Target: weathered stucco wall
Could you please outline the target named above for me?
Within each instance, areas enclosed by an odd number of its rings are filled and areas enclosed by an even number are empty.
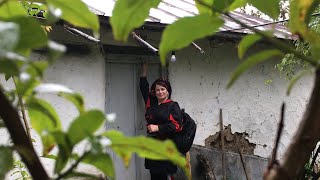
[[[219,131],[219,109],[222,108],[223,114],[224,126],[231,125],[232,132],[247,133],[249,142],[257,144],[253,154],[265,157],[269,157],[272,151],[278,122],[279,121],[281,104],[284,100],[287,106],[285,116],[285,126],[279,148],[281,155],[288,145],[297,127],[309,97],[313,83],[313,77],[309,76],[299,81],[288,98],[285,94],[288,83],[284,78],[279,78],[278,71],[273,67],[278,60],[272,60],[257,66],[244,73],[235,83],[230,90],[226,90],[226,85],[232,73],[241,62],[237,57],[237,48],[235,43],[226,42],[224,43],[214,41],[203,40],[198,44],[206,51],[205,55],[200,54],[195,48],[191,46],[183,50],[176,52],[177,61],[170,64],[170,78],[173,88],[173,98],[197,121],[198,127],[195,139],[195,144],[204,145],[205,139]],[[272,83],[267,85],[264,82],[269,79],[272,79]],[[256,52],[261,49],[254,47]]]
[[[219,108],[223,109],[224,126],[230,124],[232,132],[247,133],[249,142],[256,144],[253,154],[268,158],[271,153],[279,120],[281,103],[285,101],[287,105],[284,129],[279,149],[281,155],[287,147],[297,127],[308,100],[313,83],[313,77],[306,77],[299,81],[294,88],[290,97],[286,97],[285,93],[288,83],[284,78],[279,78],[278,71],[273,68],[277,60],[268,61],[253,68],[243,74],[230,90],[226,90],[226,85],[232,72],[242,62],[237,59],[237,48],[235,43],[210,40],[204,40],[196,43],[205,50],[206,54],[202,55],[192,46],[176,52],[177,61],[169,65],[169,74],[173,89],[173,99],[179,102],[180,106],[185,109],[197,122],[198,128],[194,144],[205,145],[205,139],[219,131]],[[47,70],[45,82],[64,84],[68,87],[82,94],[85,98],[87,108],[96,108],[105,111],[105,62],[96,45],[91,47],[91,54],[67,54]],[[53,95],[42,95],[54,105],[62,121],[63,127],[67,129],[71,121],[77,114],[76,108],[70,103]],[[160,37],[158,32],[150,35],[141,32],[142,37],[152,44],[158,44]],[[7,133],[0,129],[0,143],[8,143]],[[35,143],[39,155],[41,151],[40,143]],[[273,79],[273,83],[266,85],[264,82],[269,79]],[[68,34],[64,42],[68,42],[72,35]],[[46,161],[46,168],[51,169],[50,162]],[[85,147],[82,145],[76,150],[80,151]],[[87,171],[94,171],[92,167]]]
[[[91,48],[91,54],[68,54],[56,61],[53,65],[49,67],[45,74],[45,78],[44,83],[56,83],[64,85],[77,92],[83,95],[85,101],[86,109],[99,109],[104,112],[105,106],[105,61],[97,48]],[[52,104],[55,108],[61,120],[64,130],[67,130],[71,122],[78,114],[77,110],[70,102],[52,94],[42,94],[41,96]],[[36,141],[34,145],[39,155],[41,155],[42,149],[41,142],[36,133],[32,130],[32,136]],[[41,158],[42,161],[49,173],[51,174],[53,169],[53,161],[45,158]],[[8,143],[8,135],[5,130],[0,130],[0,140],[2,144]],[[85,172],[97,173],[98,174],[96,170],[90,166],[80,166],[81,170]],[[3,77],[1,77],[1,85],[3,82],[8,89],[13,86],[12,82],[4,83],[5,82]],[[81,152],[85,147],[85,143],[80,144],[82,145],[77,146],[76,151]],[[35,54],[35,59],[41,59],[41,56]],[[10,172],[8,176],[9,179]]]

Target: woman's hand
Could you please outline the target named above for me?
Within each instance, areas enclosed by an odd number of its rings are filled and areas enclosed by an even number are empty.
[[[143,62],[142,67],[142,75],[140,76],[145,77],[147,76],[147,68],[148,66],[146,62]]]
[[[149,133],[154,133],[159,131],[159,129],[158,125],[155,125],[151,124],[147,126],[147,129]]]

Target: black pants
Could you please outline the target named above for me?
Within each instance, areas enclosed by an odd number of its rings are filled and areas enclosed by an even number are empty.
[[[168,174],[158,173],[151,173],[150,171],[151,176],[151,180],[168,180]]]

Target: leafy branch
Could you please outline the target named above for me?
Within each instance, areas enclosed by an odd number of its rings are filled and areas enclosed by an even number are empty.
[[[30,141],[31,142],[32,142],[32,138],[31,136],[29,124],[27,120],[26,114],[25,110],[26,112],[22,97],[21,96],[17,90],[17,83],[15,78],[13,77],[12,76],[13,80],[16,90],[18,97],[18,103],[20,107],[21,112],[24,124],[24,126],[26,130],[27,135]]]
[[[9,132],[11,137],[14,144],[14,147],[17,151],[28,168],[32,176],[35,180],[49,180],[49,176],[48,176],[39,159],[35,151],[31,142],[32,141],[29,141],[28,137],[20,120],[19,114],[16,110],[6,98],[5,94],[3,93],[1,89],[0,90],[0,115],[2,118]]]
[[[58,180],[59,180],[67,176],[71,173],[73,172],[73,171],[89,153],[90,152],[87,152],[83,153],[83,155],[77,159],[75,163],[69,167],[70,168],[63,173],[58,175],[59,176],[55,179]]]
[[[235,18],[231,16],[229,12],[224,12],[200,0],[195,0],[195,1],[204,6],[218,13],[226,16],[243,27],[251,30],[255,33],[259,35],[264,38],[270,43],[280,50],[286,53],[291,53],[304,60],[308,62],[315,67],[318,67],[319,65],[318,61],[315,59],[309,56],[307,56],[301,53],[291,46],[289,46],[285,43],[280,40],[279,40],[268,35],[264,32],[257,29],[246,24]]]

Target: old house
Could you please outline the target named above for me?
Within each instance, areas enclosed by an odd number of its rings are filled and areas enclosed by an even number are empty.
[[[280,144],[280,155],[286,149],[296,129],[306,105],[312,85],[312,78],[308,77],[298,82],[291,95],[287,97],[285,93],[288,83],[274,67],[281,59],[274,59],[258,65],[242,75],[232,88],[227,90],[226,85],[234,69],[241,63],[237,55],[237,46],[241,39],[250,31],[242,28],[231,20],[224,17],[225,24],[216,35],[199,40],[193,45],[175,52],[176,59],[174,62],[168,59],[169,63],[168,67],[161,67],[156,53],[134,35],[130,37],[127,43],[117,42],[113,40],[109,19],[115,1],[109,0],[107,8],[98,9],[105,6],[88,2],[92,11],[99,15],[101,30],[101,42],[97,43],[84,37],[77,33],[60,25],[54,26],[50,36],[55,40],[66,45],[68,49],[67,53],[48,69],[46,76],[46,82],[61,83],[81,93],[85,97],[87,108],[96,108],[103,109],[107,113],[115,112],[117,117],[115,122],[106,124],[106,129],[117,129],[130,136],[145,134],[144,109],[144,104],[138,88],[141,62],[148,62],[149,66],[148,80],[151,82],[159,76],[168,77],[173,87],[172,99],[178,102],[197,122],[198,128],[194,142],[195,146],[191,152],[192,164],[196,164],[196,152],[203,152],[206,156],[219,155],[219,151],[209,151],[210,147],[219,149],[219,112],[222,108],[226,137],[226,151],[235,151],[235,141],[239,139],[239,145],[246,156],[249,168],[253,177],[261,177],[262,172],[272,151],[282,101],[287,103],[284,132]],[[197,11],[192,1],[182,0],[169,1],[164,0],[157,9],[150,10],[150,16],[142,27],[134,31],[136,35],[153,47],[158,47],[163,29],[180,17],[197,15]],[[271,23],[265,20],[240,13],[234,11],[233,16],[250,26],[254,26],[262,30],[273,30],[276,37],[285,41],[292,38],[285,27],[278,23]],[[127,171],[118,158],[113,154],[117,171],[117,180],[131,179],[135,180],[148,179],[148,173],[143,167],[143,160],[137,157],[133,159]],[[76,116],[76,109],[64,100],[47,95],[43,96],[54,104],[63,122],[64,127],[68,127],[72,118]],[[231,177],[244,176],[238,155],[231,153],[227,153],[227,170]],[[251,52],[257,52],[270,45],[263,42],[251,48]],[[216,176],[221,177],[221,166],[215,165]],[[221,158],[217,156],[211,161],[220,164]],[[92,168],[82,167],[88,171],[96,172]],[[85,33],[91,35],[87,30],[78,29]],[[194,179],[199,178],[199,174],[194,173]],[[204,52],[203,54],[196,46],[200,47]],[[51,163],[45,160],[48,167]],[[271,79],[272,83],[264,83]],[[41,54],[34,57],[41,58]]]

